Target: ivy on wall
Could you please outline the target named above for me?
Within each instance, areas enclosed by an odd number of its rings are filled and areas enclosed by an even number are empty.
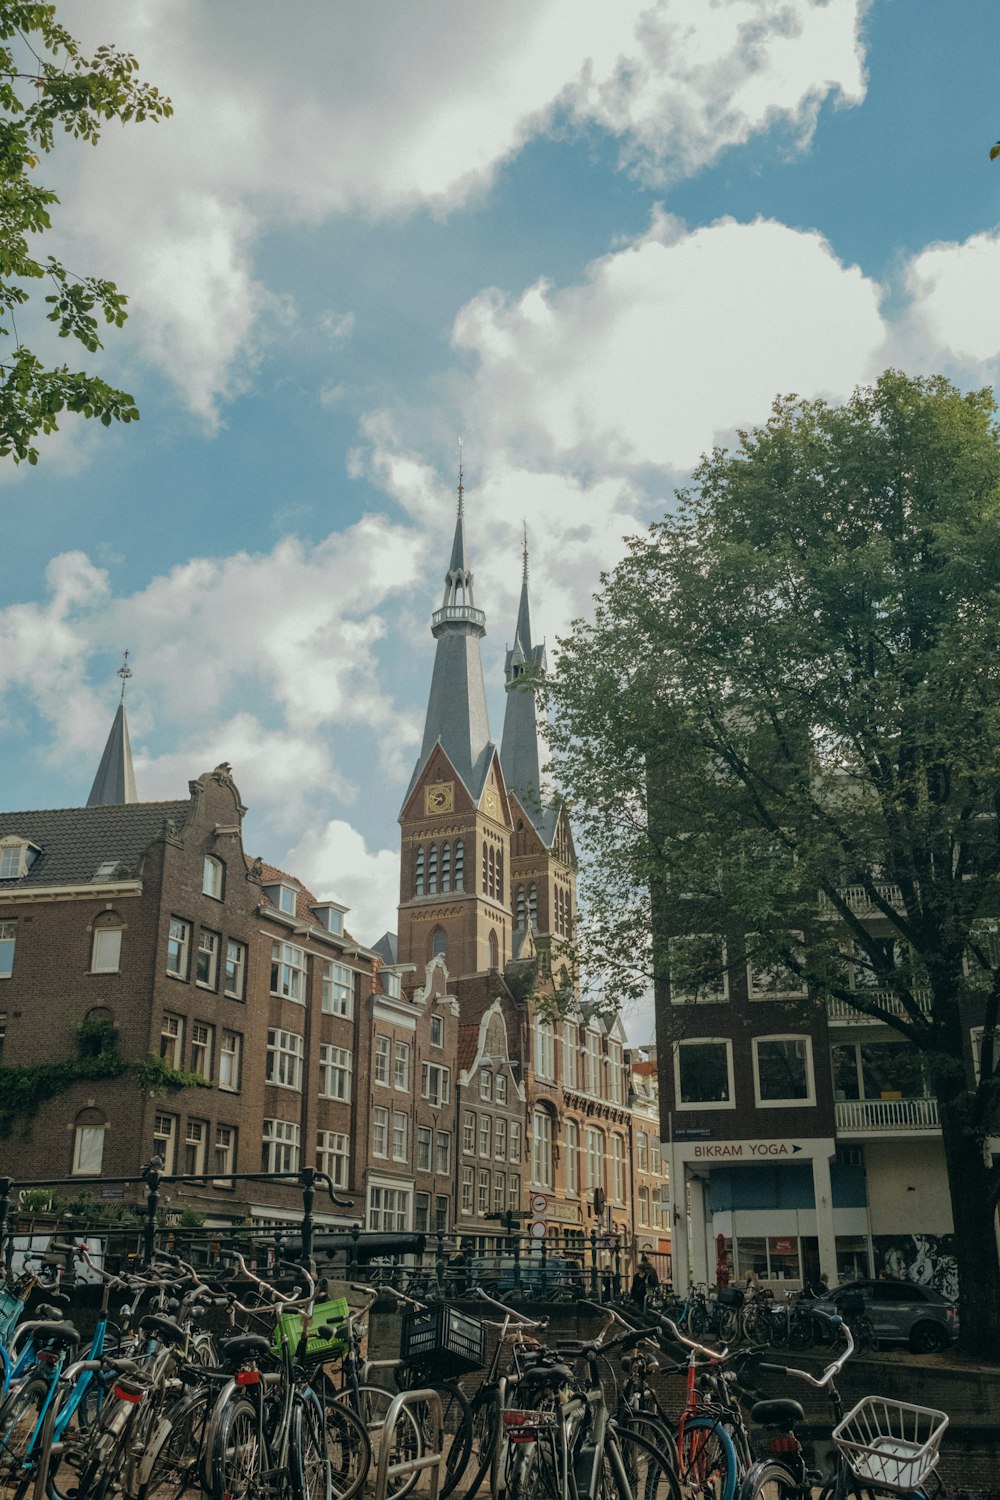
[[[160,1058],[151,1055],[139,1061],[128,1061],[120,1054],[117,1028],[109,1021],[87,1018],[75,1031],[75,1056],[63,1061],[23,1066],[0,1065],[0,1138],[9,1136],[18,1125],[27,1126],[44,1103],[64,1093],[76,1083],[120,1079],[131,1081],[144,1093],[151,1095],[193,1087],[212,1087],[209,1082],[197,1074],[173,1067]]]

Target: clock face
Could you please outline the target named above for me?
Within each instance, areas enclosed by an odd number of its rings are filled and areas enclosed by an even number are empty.
[[[485,808],[488,813],[493,816],[497,816],[499,809],[499,801],[496,793],[493,788],[488,788],[485,794],[484,801]]]
[[[452,782],[429,784],[425,790],[425,814],[439,814],[451,812],[454,806],[454,786]]]

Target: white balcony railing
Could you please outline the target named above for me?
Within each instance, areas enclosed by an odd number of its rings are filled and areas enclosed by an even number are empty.
[[[841,1134],[872,1134],[907,1133],[913,1131],[929,1131],[939,1129],[938,1101],[930,1098],[912,1098],[908,1099],[871,1099],[851,1101],[836,1101],[835,1106],[836,1129]]]
[[[432,613],[432,627],[449,622],[467,622],[479,626],[485,626],[485,612],[471,605],[451,605],[442,607]]]
[[[828,1021],[832,1024],[871,1025],[882,1024],[879,1019],[856,1009],[847,1002],[837,998],[829,998],[827,1002]],[[858,991],[859,997],[897,1016],[904,1017],[908,1016],[898,997],[892,991],[876,989]],[[913,997],[923,1014],[930,1015],[932,1003],[930,990],[913,991]]]
[[[837,889],[839,897],[855,915],[879,915],[881,910],[873,901],[867,888],[862,885],[848,885]],[[876,882],[874,888],[883,902],[896,910],[903,910],[902,892],[897,885],[883,882]],[[819,895],[819,904],[820,914],[824,916],[836,916],[840,913],[826,893],[821,891]]]

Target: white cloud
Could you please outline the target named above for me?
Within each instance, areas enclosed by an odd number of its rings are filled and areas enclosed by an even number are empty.
[[[399,896],[399,856],[397,848],[370,852],[362,835],[352,825],[340,820],[331,820],[321,829],[310,830],[285,856],[282,867],[296,874],[319,899],[335,899],[351,908],[345,920],[349,931],[364,944],[375,943],[385,930],[396,930],[396,912]]]
[[[301,0],[292,20],[269,0],[219,0],[208,8],[192,0],[101,0],[71,17],[87,43],[118,40],[137,51],[144,73],[172,97],[176,113],[169,122],[108,131],[99,150],[62,148],[62,216],[70,264],[97,265],[130,291],[134,319],[118,348],[135,350],[167,374],[190,409],[214,425],[221,405],[245,389],[274,326],[292,316],[288,304],[264,286],[253,264],[257,237],[270,225],[315,224],[341,213],[394,214],[428,203],[443,212],[488,188],[499,165],[560,119],[599,126],[620,138],[624,162],[656,181],[687,174],[781,117],[806,138],[821,99],[858,100],[864,87],[858,27],[865,0],[660,0],[516,0],[488,10],[449,0],[404,7],[385,0],[350,7]]]
[[[940,243],[929,246],[912,258],[904,271],[903,284],[911,305],[901,321],[897,337],[903,363],[919,360],[923,368],[947,368],[987,384],[1000,378],[1000,231],[975,235],[961,243]]]

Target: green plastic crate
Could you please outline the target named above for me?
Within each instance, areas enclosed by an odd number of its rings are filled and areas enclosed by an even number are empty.
[[[346,1324],[350,1310],[346,1297],[316,1302],[310,1322],[305,1357],[310,1360],[321,1361],[341,1357],[348,1348]],[[302,1315],[296,1312],[280,1315],[271,1346],[278,1352],[281,1346],[279,1334],[283,1331],[293,1353],[297,1352],[301,1337]],[[316,1330],[326,1325],[334,1326],[335,1336],[329,1339],[316,1337]]]

